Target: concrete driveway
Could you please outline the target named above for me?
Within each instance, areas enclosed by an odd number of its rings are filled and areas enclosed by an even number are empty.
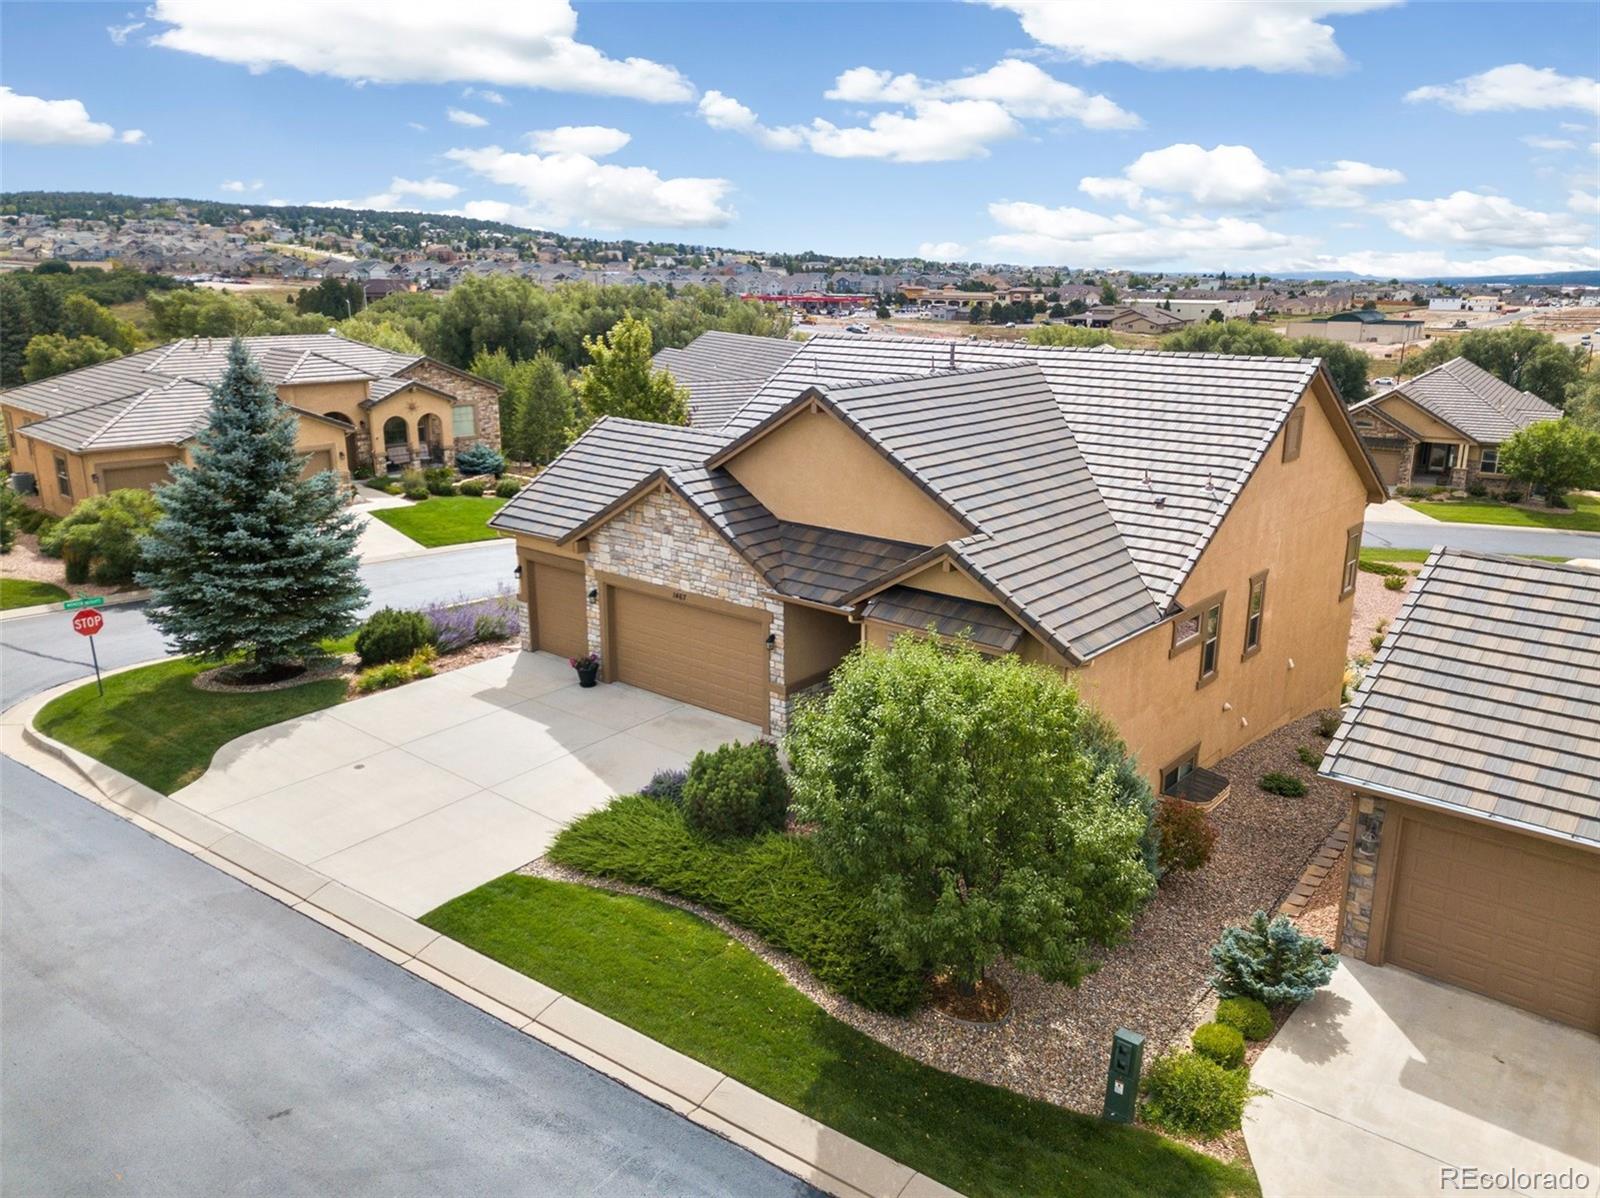
[[[734,739],[751,740],[761,734],[757,727],[620,684],[581,689],[565,659],[541,653],[513,653],[260,730],[222,746],[206,774],[172,798],[407,915],[414,916],[541,855],[562,825],[645,783],[656,769],[685,767],[695,753]]]
[[[1452,1184],[1447,1169],[1476,1169],[1485,1174],[1585,1172],[1590,1193],[1600,1178],[1600,1039],[1403,970],[1343,961],[1330,987],[1297,1010],[1252,1070],[1252,1080],[1273,1093],[1252,1101],[1244,1121],[1247,1143],[1266,1198],[1294,1195],[1436,1195],[1470,1189],[1490,1193],[1551,1192],[1522,1177],[1502,1186],[1469,1184],[1463,1174]]]

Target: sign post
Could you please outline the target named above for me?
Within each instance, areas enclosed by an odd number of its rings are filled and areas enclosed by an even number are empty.
[[[104,693],[94,638],[104,625],[104,616],[94,608],[104,603],[103,597],[91,597],[84,599],[69,601],[63,605],[65,610],[75,610],[72,620],[73,630],[89,639],[92,660],[95,673],[98,694],[102,697]]]

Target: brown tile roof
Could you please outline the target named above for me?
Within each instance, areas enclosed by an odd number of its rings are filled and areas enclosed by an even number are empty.
[[[1600,570],[1438,548],[1429,558],[1348,711],[1318,772],[1339,783],[1543,831],[1600,847]]]
[[[665,347],[653,356],[654,367],[666,370],[690,392],[691,425],[715,430],[725,424],[800,347],[800,343],[778,338],[711,331],[698,337],[686,347]]]
[[[1521,391],[1460,356],[1404,382],[1355,406],[1352,410],[1368,407],[1391,395],[1401,396],[1479,443],[1493,445],[1502,442],[1521,429],[1538,422],[1558,419],[1562,412],[1531,393]]]
[[[1012,651],[1024,636],[1023,629],[997,606],[896,584],[875,595],[863,606],[862,617],[905,628],[920,630],[931,629],[940,636],[967,637],[975,644],[1002,653]]]

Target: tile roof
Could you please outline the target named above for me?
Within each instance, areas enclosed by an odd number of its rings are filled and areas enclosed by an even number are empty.
[[[957,597],[896,585],[874,595],[863,607],[862,617],[909,629],[924,630],[930,628],[939,635],[951,637],[965,636],[977,645],[1004,653],[1014,649],[1023,636],[1023,629],[995,606]]]
[[[801,343],[777,338],[712,331],[702,334],[684,348],[665,347],[652,357],[656,368],[666,370],[690,392],[691,424],[696,427],[719,428],[739,410],[784,363],[798,351]]]
[[[1481,444],[1498,444],[1531,424],[1560,418],[1562,412],[1531,393],[1521,391],[1460,356],[1355,405],[1352,410],[1368,407],[1392,395],[1401,396]]]
[[[598,421],[490,519],[491,527],[552,540],[566,538],[663,467],[699,465],[726,440],[720,433],[606,416]]]
[[[180,444],[198,432],[208,418],[211,386],[223,375],[231,342],[226,338],[190,338],[0,392],[0,399],[46,418],[26,426],[28,436],[77,452],[92,449]],[[268,379],[276,385],[316,382],[377,379],[384,380],[421,360],[417,355],[399,354],[327,333],[243,338]]]
[[[1600,570],[1436,548],[1421,572],[1325,756],[1319,773],[1331,780],[1497,821],[1528,826],[1600,847]]]
[[[744,433],[813,384],[924,375],[941,370],[1035,362],[1041,370],[1134,562],[1157,604],[1170,603],[1292,408],[1317,372],[1317,360],[1036,346],[1017,342],[961,341],[905,337],[818,337],[811,338],[725,428],[732,434]]]

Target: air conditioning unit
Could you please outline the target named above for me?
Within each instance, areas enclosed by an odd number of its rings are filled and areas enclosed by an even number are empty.
[[[12,490],[19,495],[32,495],[37,493],[37,487],[35,475],[30,472],[19,472],[11,474],[9,479]]]

